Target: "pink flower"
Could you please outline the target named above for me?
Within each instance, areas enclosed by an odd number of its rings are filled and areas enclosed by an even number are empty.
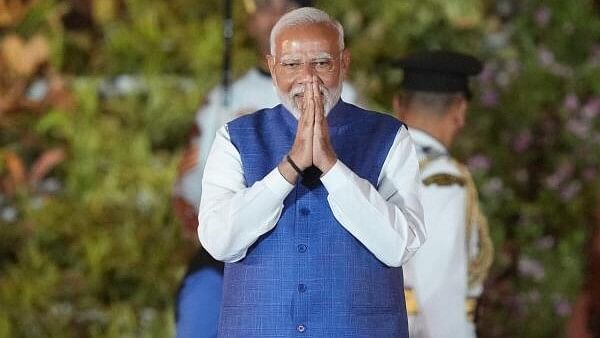
[[[549,22],[552,16],[552,14],[551,9],[546,6],[541,6],[534,14],[534,20],[536,24],[540,27],[546,27]]]
[[[478,154],[473,156],[467,161],[467,165],[471,171],[480,171],[480,170],[484,171],[488,170],[491,166],[491,160],[487,157],[486,156],[481,154]]]
[[[518,153],[522,153],[526,151],[530,146],[532,142],[532,136],[530,131],[529,130],[525,130],[525,131],[520,132],[515,138],[513,142],[513,149]]]
[[[485,89],[481,95],[480,100],[481,104],[485,107],[493,107],[497,106],[499,100],[498,93],[495,91],[491,89]]]
[[[535,244],[536,248],[543,250],[551,249],[554,245],[555,241],[554,237],[547,235],[537,240]]]
[[[571,314],[571,310],[572,308],[570,303],[566,300],[561,297],[557,297],[554,301],[554,310],[556,314],[562,317],[566,317]]]
[[[541,65],[545,67],[547,67],[551,66],[555,61],[554,53],[545,47],[540,47],[538,51],[538,59]]]
[[[547,187],[554,190],[558,189],[560,185],[571,177],[575,169],[573,164],[569,162],[565,161],[558,168],[552,175],[546,178],[545,182]]]
[[[481,84],[489,84],[493,82],[495,78],[495,68],[496,70],[495,64],[493,64],[489,62],[485,64],[483,69],[481,73],[478,78]]]
[[[564,109],[568,111],[574,111],[578,109],[580,105],[580,102],[578,96],[574,93],[570,93],[564,98],[563,105]]]
[[[545,270],[541,262],[537,260],[524,256],[519,259],[518,266],[518,270],[523,276],[532,278],[537,281],[542,280],[545,276]]]
[[[567,123],[566,127],[568,131],[572,132],[571,133],[579,138],[585,138],[590,135],[589,134],[591,129],[591,125],[588,123],[584,121],[577,119],[570,119]]]
[[[578,194],[581,189],[581,183],[578,181],[575,181],[571,182],[565,187],[561,189],[560,194],[562,200],[566,202],[570,201]]]
[[[482,186],[481,190],[484,195],[489,196],[493,196],[498,194],[504,189],[504,185],[502,179],[498,177],[493,177]]]
[[[595,168],[591,167],[584,169],[583,173],[582,174],[583,180],[587,182],[594,181],[597,176],[597,171]]]
[[[592,97],[587,101],[585,105],[582,109],[582,114],[586,119],[590,119],[590,120],[600,115],[600,97]]]

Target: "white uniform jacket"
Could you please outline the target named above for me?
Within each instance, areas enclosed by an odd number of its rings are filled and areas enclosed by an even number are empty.
[[[473,257],[478,257],[480,225],[466,226],[471,222],[480,220],[485,229],[484,235],[486,244],[490,244],[486,221],[478,207],[476,192],[470,176],[464,167],[450,157],[445,147],[437,140],[425,132],[415,129],[409,129],[420,160],[422,183],[421,189],[425,223],[428,230],[428,239],[404,268],[409,324],[412,338],[440,338],[444,337],[471,338],[476,337],[473,321],[469,319],[467,308],[468,300],[478,297],[482,290],[481,282],[469,282],[469,265]],[[489,268],[490,258],[486,258],[485,272]],[[485,251],[489,256],[490,245]],[[477,215],[477,219],[469,215]]]

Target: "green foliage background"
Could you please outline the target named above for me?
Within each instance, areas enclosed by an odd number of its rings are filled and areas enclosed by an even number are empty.
[[[39,112],[24,110],[1,117],[0,176],[6,180],[10,173],[4,157],[9,151],[18,154],[28,169],[43,152],[56,146],[65,149],[67,157],[38,184],[20,184],[14,192],[2,191],[0,200],[0,337],[168,337],[174,333],[173,298],[191,249],[170,209],[170,194],[179,155],[196,110],[208,90],[220,82],[222,0],[96,0],[83,10],[72,0],[38,0],[17,25],[0,30],[3,36],[14,32],[25,39],[40,33],[51,43],[51,68],[66,77],[76,104],[67,108],[50,105]],[[346,0],[316,2],[342,22],[353,57],[351,80],[374,108],[389,112],[391,99],[402,76],[388,61],[422,48],[450,48],[475,54],[486,61],[485,71],[477,80],[469,126],[453,151],[472,168],[480,188],[482,203],[489,216],[497,256],[480,311],[479,329],[481,337],[561,337],[574,297],[581,285],[585,262],[583,251],[597,200],[600,147],[600,5],[590,0],[451,0],[391,1]],[[239,75],[257,61],[243,27],[246,14],[240,0],[235,2],[234,74]],[[77,28],[63,19],[70,13],[87,23]]]

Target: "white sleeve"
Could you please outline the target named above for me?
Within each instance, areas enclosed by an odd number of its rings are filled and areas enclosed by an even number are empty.
[[[285,198],[293,189],[293,185],[287,182],[276,167],[261,180],[256,182],[250,187],[246,187],[240,155],[230,140],[228,131],[223,126],[217,133],[214,143],[207,159],[202,186],[203,191],[200,205],[198,234],[201,244],[215,259],[227,262],[235,262],[245,257],[247,250],[259,237],[273,228],[279,219],[283,208],[283,202]]]
[[[414,146],[406,128],[402,127],[398,132],[385,160],[380,176],[377,189],[366,180],[358,176],[339,160],[321,179],[329,194],[328,201],[335,217],[343,226],[381,261],[386,265],[397,267],[403,265],[425,241],[426,233],[420,197],[420,177],[418,160]]]

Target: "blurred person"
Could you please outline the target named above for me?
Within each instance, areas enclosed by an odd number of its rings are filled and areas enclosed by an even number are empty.
[[[410,134],[416,146],[420,161],[422,202],[428,231],[428,240],[405,266],[405,291],[411,337],[420,338],[457,337],[476,337],[474,316],[477,299],[482,293],[484,279],[492,261],[493,248],[489,237],[486,219],[479,207],[477,191],[472,178],[466,167],[451,156],[448,150],[465,124],[471,94],[468,83],[468,77],[477,75],[482,69],[481,62],[472,56],[448,51],[426,51],[408,56],[398,63],[404,72],[401,94],[394,97],[394,109],[399,118],[408,125]]]
[[[251,1],[245,0],[249,14],[246,27],[249,36],[254,40],[259,63],[231,85],[230,103],[226,108],[223,104],[223,87],[216,88],[209,93],[207,101],[197,112],[194,128],[190,137],[189,145],[183,155],[178,169],[179,173],[173,195],[173,205],[176,215],[183,225],[186,237],[197,243],[198,209],[200,201],[202,176],[207,155],[218,127],[239,116],[253,112],[263,107],[270,107],[279,103],[270,75],[265,56],[269,54],[269,36],[271,29],[278,19],[289,10],[311,5],[313,1],[301,0],[261,0]],[[195,337],[216,337],[217,323],[220,305],[223,274],[223,263],[215,260],[199,247],[189,265],[177,295],[176,304],[176,329],[178,338]],[[356,94],[352,86],[346,85],[342,96],[350,102],[356,102]]]
[[[417,155],[406,128],[402,123],[390,116],[364,110],[340,100],[340,94],[350,63],[350,52],[344,48],[343,27],[323,11],[307,7],[289,12],[278,21],[271,33],[271,51],[268,62],[281,104],[235,119],[219,129],[206,163],[200,208],[198,234],[203,247],[214,257],[225,262],[223,298],[219,324],[219,337],[285,337],[292,336],[321,337],[408,337],[404,292],[396,286],[403,284],[401,267],[422,244],[426,236],[419,193],[419,176]]]

